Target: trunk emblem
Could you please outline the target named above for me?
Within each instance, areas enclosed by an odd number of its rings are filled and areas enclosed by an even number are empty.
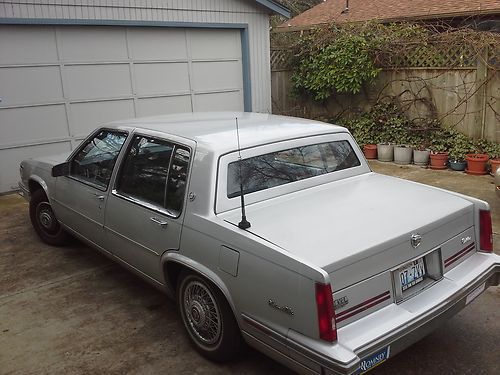
[[[413,248],[415,248],[419,247],[421,243],[422,237],[420,234],[416,233],[415,233],[411,235],[410,241]]]

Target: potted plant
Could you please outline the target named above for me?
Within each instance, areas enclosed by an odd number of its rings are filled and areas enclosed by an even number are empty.
[[[488,151],[491,158],[489,162],[490,162],[490,174],[495,177],[496,171],[500,169],[500,144],[496,143],[492,143],[491,146]]]
[[[466,154],[466,158],[467,164],[466,173],[473,175],[482,175],[487,174],[487,163],[490,157],[486,154],[478,153],[472,153]]]
[[[351,132],[353,136],[357,142],[362,148],[364,154],[367,159],[377,159],[377,148],[375,139],[376,137],[374,130],[374,124],[372,120],[368,118],[360,118],[358,119],[354,119],[347,121],[345,125]]]
[[[423,166],[427,166],[429,159],[430,150],[427,148],[422,144],[418,145],[420,146],[415,146],[413,149],[413,156],[414,164],[417,165]]]
[[[378,159],[379,161],[388,162],[393,161],[394,157],[394,144],[386,142],[382,142],[377,144],[377,151]]]
[[[413,154],[413,149],[411,146],[404,144],[399,144],[394,147],[394,161],[396,164],[400,164],[404,165],[409,164],[411,163]]]
[[[465,158],[466,158],[466,154],[470,152],[473,147],[472,143],[468,137],[463,134],[459,133],[455,135],[453,144],[450,150],[450,154],[449,163],[451,169],[458,171],[464,171],[467,165]]]
[[[363,152],[366,158],[369,159],[377,159],[377,146],[376,144],[368,143],[363,146]]]
[[[442,170],[447,169],[448,160],[449,156],[448,152],[444,151],[440,151],[434,150],[436,151],[431,151],[429,156],[430,158],[430,167],[431,169]]]
[[[474,142],[473,146],[475,151],[474,153],[470,153],[466,154],[466,158],[467,164],[466,173],[473,175],[482,175],[487,174],[487,165],[489,158],[489,156],[486,150],[487,150],[489,146],[489,142],[481,139]]]

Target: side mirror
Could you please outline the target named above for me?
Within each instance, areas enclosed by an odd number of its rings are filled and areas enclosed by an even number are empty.
[[[70,164],[69,162],[66,162],[56,165],[52,168],[51,173],[52,177],[66,176],[69,175],[69,168]]]

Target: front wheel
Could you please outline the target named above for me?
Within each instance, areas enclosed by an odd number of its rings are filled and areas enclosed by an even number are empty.
[[[240,331],[231,309],[223,295],[213,284],[196,274],[189,272],[183,272],[180,276],[177,291],[177,301],[183,323],[196,350],[207,358],[216,361],[226,361],[234,358],[242,349],[243,343]]]
[[[70,241],[71,237],[60,225],[53,211],[45,192],[41,188],[32,193],[30,200],[29,210],[31,222],[35,230],[41,239],[47,244],[55,246],[62,246],[68,244]]]

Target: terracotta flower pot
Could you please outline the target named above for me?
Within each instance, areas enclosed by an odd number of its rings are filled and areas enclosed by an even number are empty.
[[[491,168],[490,174],[494,176],[495,176],[496,171],[500,168],[500,158],[495,158],[490,160]]]
[[[369,159],[376,159],[377,157],[377,145],[375,144],[366,144],[363,148],[363,152],[366,158]]]
[[[486,169],[489,158],[488,154],[466,154],[467,167],[466,172],[467,174],[476,175],[482,175],[487,174],[487,169]]]
[[[448,152],[431,152],[430,155],[430,168],[433,169],[439,170],[443,170],[447,168],[448,158]]]

